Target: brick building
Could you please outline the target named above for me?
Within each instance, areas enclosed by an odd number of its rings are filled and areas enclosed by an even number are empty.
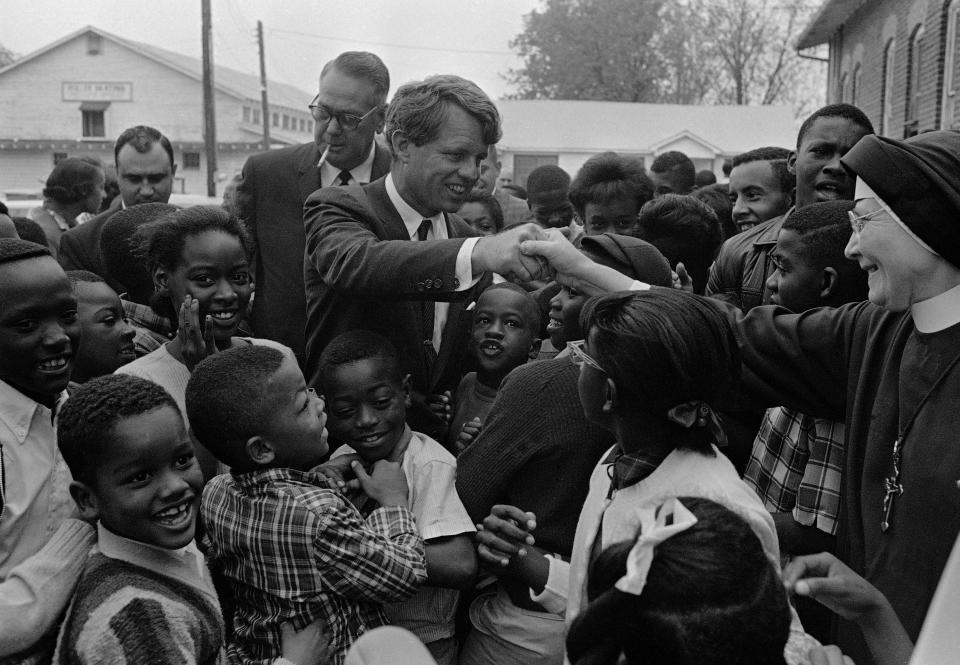
[[[930,129],[960,129],[960,0],[826,0],[798,40],[797,48],[801,50],[825,44],[829,44],[828,102],[848,102],[859,106],[871,119],[879,133],[894,138],[903,138]]]
[[[203,134],[202,64],[199,59],[129,40],[89,26],[56,41],[0,70],[0,192],[38,192],[54,164],[61,158],[95,155],[108,165],[113,163],[113,141],[126,128],[140,123],[158,128],[172,141],[178,166],[174,193],[202,195],[206,193],[206,163]],[[214,73],[219,188],[240,169],[248,156],[262,150],[261,102],[259,77],[218,66]],[[313,121],[307,106],[314,94],[278,83],[269,83],[271,141],[278,146],[312,141]]]

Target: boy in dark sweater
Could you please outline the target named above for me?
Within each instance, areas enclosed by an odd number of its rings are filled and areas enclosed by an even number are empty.
[[[502,381],[512,370],[537,356],[541,342],[536,336],[540,326],[540,315],[536,300],[523,289],[511,283],[505,282],[490,286],[478,298],[474,312],[471,340],[477,371],[468,373],[460,382],[453,397],[453,414],[445,444],[446,449],[458,454],[472,442],[481,429]]]

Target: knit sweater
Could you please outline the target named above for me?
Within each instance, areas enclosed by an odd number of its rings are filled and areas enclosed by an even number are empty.
[[[57,665],[121,665],[126,664],[189,665],[218,662],[223,644],[224,625],[214,589],[201,554],[193,547],[175,551],[163,550],[115,535],[101,526],[99,530],[99,551],[90,557],[61,630],[54,661]]]
[[[566,356],[522,365],[509,374],[501,385],[497,398],[477,439],[458,457],[457,491],[473,521],[480,522],[495,504],[510,504],[537,515],[537,545],[567,557],[572,549],[578,516],[588,491],[590,474],[603,452],[614,443],[610,434],[586,420],[579,399],[577,385],[579,370]]]

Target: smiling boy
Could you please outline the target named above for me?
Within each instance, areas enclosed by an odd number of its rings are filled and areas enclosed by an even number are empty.
[[[321,357],[320,374],[329,409],[327,425],[332,442],[342,444],[336,455],[356,453],[365,464],[378,463],[382,460],[400,464],[409,488],[409,506],[425,544],[427,581],[411,599],[386,606],[385,611],[392,622],[410,630],[423,641],[439,665],[456,664],[457,646],[454,636],[454,616],[460,589],[472,584],[476,571],[476,559],[471,538],[476,529],[455,490],[456,459],[436,441],[409,428],[405,421],[410,399],[409,376],[402,375],[396,350],[381,335],[360,330],[338,336],[327,348]]]
[[[66,275],[46,248],[17,238],[0,238],[0,582],[5,579],[13,567],[38,553],[60,524],[73,511],[69,493],[70,474],[56,446],[54,418],[58,403],[64,401],[81,333],[77,315],[77,302]],[[38,634],[44,633],[48,625],[39,629]]]
[[[73,383],[79,384],[95,377],[113,373],[117,368],[136,359],[134,340],[136,332],[127,321],[119,295],[101,277],[87,271],[69,271],[67,275],[71,282],[78,300],[78,316],[83,333],[83,340],[76,358],[76,365],[71,377]]]

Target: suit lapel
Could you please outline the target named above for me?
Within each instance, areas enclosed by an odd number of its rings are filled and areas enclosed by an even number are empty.
[[[304,144],[305,150],[298,167],[298,185],[301,202],[305,202],[310,195],[321,186],[319,166],[317,166],[320,156],[316,144]]]
[[[368,203],[375,219],[379,220],[384,226],[387,240],[409,240],[410,236],[402,219],[387,195],[385,184],[385,176],[367,185],[363,186],[363,190],[367,197]]]

